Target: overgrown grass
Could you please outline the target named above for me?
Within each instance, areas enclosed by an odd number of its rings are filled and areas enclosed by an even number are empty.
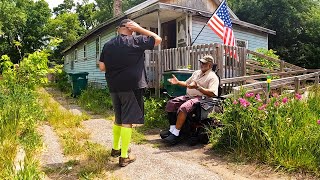
[[[93,112],[98,114],[102,114],[106,115],[106,111],[109,119],[114,120],[114,114],[108,114],[113,107],[112,103],[108,89],[99,89],[91,86],[86,90],[83,91],[78,100],[78,104],[85,109]],[[142,130],[138,132],[155,128],[164,128],[168,127],[168,120],[166,120],[166,114],[164,108],[165,102],[166,104],[166,99],[148,98],[144,98],[145,112],[145,125],[138,129]]]
[[[96,88],[92,86],[89,86],[87,89],[82,92],[78,100],[78,104],[86,110],[91,111],[97,114],[105,114],[110,110],[113,108],[112,103],[108,89],[102,89]]]
[[[47,58],[48,54],[43,51],[31,54],[20,62],[20,65],[13,66],[8,56],[1,56],[0,63],[3,68],[3,77],[0,81],[0,179],[41,179],[42,174],[39,168],[39,164],[34,156],[41,146],[41,141],[39,136],[36,131],[37,124],[44,119],[43,112],[38,102],[36,94],[34,90],[37,86],[45,82],[45,78]],[[14,160],[19,149],[17,148],[22,148],[25,152],[26,155],[20,164],[23,165],[22,170],[16,170],[14,164]]]
[[[61,105],[54,101],[50,95],[44,91],[41,91],[41,100],[43,103],[48,120],[51,126],[53,126],[59,137],[62,143],[64,154],[68,156],[71,160],[64,167],[60,167],[55,169],[47,169],[47,173],[77,174],[77,178],[82,179],[92,179],[97,177],[103,173],[108,167],[107,163],[110,157],[110,151],[101,145],[94,143],[88,141],[89,133],[85,131],[81,124],[82,121],[88,119],[88,115],[75,115],[65,109],[61,108]]]
[[[229,99],[226,101],[224,114],[220,118],[226,126],[223,130],[219,129],[213,130],[211,139],[215,144],[215,148],[230,152],[232,156],[244,160],[258,161],[272,165],[276,167],[282,167],[289,171],[310,172],[320,176],[320,151],[319,147],[320,141],[320,112],[320,89],[318,87],[312,89],[309,94],[308,98],[304,99],[298,94],[294,96],[286,95],[272,97],[269,103],[265,105],[254,95],[247,94],[242,97],[244,99]]]

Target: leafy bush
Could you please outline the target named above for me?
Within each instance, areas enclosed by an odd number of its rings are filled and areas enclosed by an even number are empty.
[[[53,69],[50,69],[51,73],[53,74],[54,80],[52,83],[53,85],[61,91],[67,93],[71,93],[72,88],[68,78],[68,74],[63,70],[63,65],[55,65]]]
[[[144,128],[150,129],[153,128],[167,128],[169,125],[164,108],[166,101],[165,99],[145,98],[145,121]]]
[[[0,153],[0,175],[0,179],[18,179],[21,177],[39,177],[34,163],[30,161],[25,162],[25,169],[16,174],[14,172],[13,162],[18,146],[22,146],[26,151],[27,157],[32,157],[33,153],[40,144],[39,136],[36,132],[35,128],[38,121],[44,119],[43,112],[38,102],[36,93],[34,92],[35,88],[47,82],[46,76],[48,67],[47,68],[48,54],[44,51],[37,51],[22,60],[19,65],[13,65],[9,57],[5,55],[1,57],[1,65],[3,69],[3,78],[0,82]]]
[[[226,100],[224,114],[219,118],[227,126],[220,132],[219,136],[211,137],[217,142],[214,147],[226,150],[226,149],[237,157],[249,160],[256,160],[285,168],[289,170],[302,170],[319,174],[320,166],[320,151],[319,147],[320,139],[320,111],[318,108],[320,105],[320,88],[314,88],[309,94],[308,98],[302,98],[300,94],[292,95],[285,95],[279,96],[275,94],[270,99],[266,105],[260,95],[251,93],[244,94],[239,98]]]
[[[263,58],[253,55],[252,59],[257,61],[261,63],[261,65],[269,69],[279,68],[280,66],[280,64],[266,59],[264,58]],[[269,50],[263,48],[259,48],[258,50],[257,48],[257,52],[265,55],[272,58],[279,59],[279,56],[275,54],[277,52],[271,49]]]
[[[107,109],[108,110],[111,110],[113,106],[112,107],[112,103],[108,89],[102,89],[96,88],[92,86],[89,86],[86,90],[82,91],[82,92],[78,100],[79,105],[87,110],[91,111],[95,113],[105,113]]]

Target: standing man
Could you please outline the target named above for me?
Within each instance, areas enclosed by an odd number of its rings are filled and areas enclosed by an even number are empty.
[[[144,124],[144,105],[143,96],[144,90],[147,86],[144,62],[144,51],[148,49],[151,50],[156,46],[160,44],[162,40],[157,34],[143,28],[133,21],[129,19],[125,19],[120,22],[118,29],[118,36],[117,36],[106,43],[103,48],[100,59],[99,67],[101,71],[105,72],[105,76],[112,100],[115,114],[115,121],[113,127],[113,147],[111,152],[111,156],[116,157],[120,156],[119,159],[119,166],[123,167],[136,160],[135,157],[128,154],[129,146],[131,140],[132,128],[132,124]],[[142,35],[132,35],[134,31]],[[120,144],[120,138],[121,140],[121,147]]]

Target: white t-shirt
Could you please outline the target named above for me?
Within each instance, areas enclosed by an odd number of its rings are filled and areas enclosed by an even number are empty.
[[[216,95],[214,96],[218,96],[219,79],[217,75],[210,69],[204,73],[200,70],[195,71],[190,78],[186,80],[186,83],[189,84],[194,81],[200,86],[204,88],[208,89]],[[191,89],[187,88],[186,94],[190,96],[200,96],[205,95],[196,89]]]

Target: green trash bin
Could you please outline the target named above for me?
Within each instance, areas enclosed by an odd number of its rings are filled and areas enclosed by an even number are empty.
[[[88,80],[88,74],[90,73],[86,72],[81,72],[79,73],[69,73],[69,75],[71,78],[72,84],[71,82],[72,88],[72,95],[75,97],[81,94],[81,91],[86,89],[87,88]]]
[[[164,89],[166,89],[168,94],[172,96],[178,96],[185,95],[186,93],[186,88],[178,85],[172,85],[169,81],[168,83],[168,79],[172,78],[172,74],[174,74],[177,78],[178,80],[183,81],[187,80],[191,76],[194,71],[192,70],[170,70],[168,71],[164,71],[163,75],[164,79],[164,81],[163,85]]]

